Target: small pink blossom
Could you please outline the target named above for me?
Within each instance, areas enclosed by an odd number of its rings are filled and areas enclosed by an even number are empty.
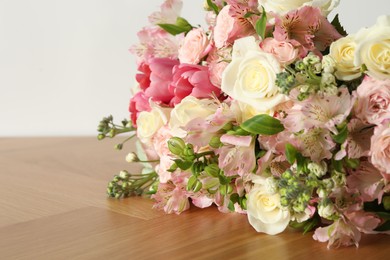
[[[172,83],[169,88],[169,93],[173,93],[174,97],[172,101],[174,104],[178,104],[183,99],[187,96],[191,95],[197,98],[209,98],[213,96],[213,95],[217,97],[221,94],[221,90],[212,84],[209,77],[207,67],[198,65],[185,64],[181,64],[174,67],[173,72],[173,79]]]
[[[287,41],[279,41],[273,38],[266,38],[261,42],[260,47],[266,52],[273,54],[282,65],[286,65],[290,64],[295,61],[295,60],[298,56],[299,52],[297,48],[291,43]]]
[[[355,190],[358,192],[363,202],[372,201],[376,199],[380,201],[383,194],[383,190],[384,186],[383,178],[380,173],[372,164],[367,161],[360,162],[360,164],[358,169],[351,171],[351,174],[347,178],[347,185],[348,189]]]
[[[136,123],[139,113],[143,111],[150,111],[151,109],[148,99],[144,93],[145,92],[138,92],[131,98],[129,106],[130,117],[132,122],[133,126],[136,126]]]
[[[318,95],[320,94],[313,95],[303,101],[297,101],[291,110],[287,111],[288,115],[283,121],[284,126],[291,132],[298,132],[305,129],[309,129],[315,127],[319,127],[328,129],[336,134],[338,133],[336,126],[344,121],[348,116],[353,106],[354,99],[350,95],[346,88],[340,88],[338,95],[324,96]]]
[[[312,51],[318,54],[326,49],[334,41],[342,37],[337,31],[321,13],[321,9],[308,6],[305,6],[297,10],[294,10],[281,17],[276,17],[275,22],[275,27],[274,36],[276,40],[283,41],[291,40],[297,42],[302,45],[303,49],[307,52]]]
[[[227,143],[215,151],[219,156],[218,164],[220,169],[224,170],[225,176],[232,176],[237,175],[242,176],[251,173],[254,168],[256,164],[256,160],[254,152],[254,143],[251,141],[249,146],[247,140],[246,136],[240,138],[245,138],[245,139],[241,141],[231,138],[225,136],[224,140],[225,139],[234,143],[245,145],[243,146],[235,146]],[[239,139],[240,137],[235,137]]]
[[[357,228],[349,223],[345,222],[342,218],[340,218],[330,225],[325,227],[320,227],[315,230],[313,237],[313,239],[320,242],[324,242],[328,241],[328,248],[333,248],[331,247],[337,248],[341,246],[346,246],[355,245],[357,248],[361,238],[361,234]]]
[[[325,129],[319,128],[314,128],[296,136],[294,141],[298,143],[298,150],[306,157],[310,157],[313,162],[319,162],[324,159],[331,159],[333,154],[332,155],[332,151],[336,145],[330,136],[330,132]]]
[[[163,23],[171,24],[175,24],[177,19],[180,15],[182,8],[183,4],[181,0],[165,0],[165,1],[160,7],[160,11],[155,12],[150,15],[149,18],[150,23],[155,24],[165,24]]]
[[[383,80],[379,80],[366,76],[363,81],[361,85],[357,89],[356,93],[357,99],[357,104],[355,108],[355,113],[357,117],[361,119],[365,122],[373,124],[381,124],[385,120],[390,119],[390,79]]]
[[[159,27],[156,26],[152,27],[146,27],[137,33],[140,43],[136,44],[130,47],[129,51],[133,54],[137,56],[138,63],[145,62],[152,58],[165,58],[176,59],[178,56],[179,43],[180,43],[185,35],[181,34],[174,36],[168,33]]]
[[[370,153],[371,157],[371,161],[374,166],[381,171],[382,174],[390,174],[390,125],[389,120],[388,122],[378,126],[374,129],[374,134],[371,139],[371,149]]]
[[[209,45],[209,40],[206,34],[203,29],[199,28],[194,28],[187,34],[180,48],[178,57],[181,63],[198,64],[201,60],[207,53],[207,49]]]

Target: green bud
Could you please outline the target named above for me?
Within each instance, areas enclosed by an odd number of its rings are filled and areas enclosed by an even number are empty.
[[[105,135],[101,134],[100,133],[97,137],[98,140],[103,140],[105,137]]]
[[[222,146],[223,145],[220,140],[220,137],[216,136],[215,136],[213,137],[212,137],[209,143],[209,146],[213,148],[218,148]]]
[[[126,170],[122,170],[121,172],[120,170],[119,177],[119,178],[123,179],[127,179],[131,176],[130,175]]]
[[[200,191],[202,187],[202,182],[201,182],[198,180],[197,180],[193,188],[193,191],[196,192]]]
[[[183,152],[183,151],[186,146],[184,142],[181,138],[177,137],[173,137],[168,140],[168,147],[172,154],[180,156]]]
[[[384,196],[382,199],[383,207],[384,205],[385,210],[390,211],[390,196]]]
[[[304,70],[306,66],[305,65],[302,61],[297,61],[295,64],[295,69],[300,70],[298,71],[303,71]]]
[[[108,183],[108,188],[112,189],[115,185],[115,182],[112,181]]]
[[[115,147],[116,150],[122,150],[123,146],[123,144],[119,143],[121,144],[116,144]]]
[[[109,137],[111,138],[115,137],[116,133],[115,129],[111,129],[109,133],[108,134]]]
[[[127,182],[123,182],[122,185],[122,189],[126,189],[129,185],[129,183]]]
[[[360,160],[358,159],[356,159],[346,158],[345,161],[347,167],[352,169],[356,169],[358,168],[360,164]]]
[[[205,169],[204,169],[207,174],[213,177],[218,177],[219,172],[220,170],[217,164],[211,164],[207,166],[206,165]]]
[[[285,197],[281,197],[280,200],[281,205],[285,207],[287,207],[289,204],[289,202],[287,198]]]
[[[120,177],[118,176],[114,176],[113,180],[111,181],[115,182],[119,182],[120,181]]]

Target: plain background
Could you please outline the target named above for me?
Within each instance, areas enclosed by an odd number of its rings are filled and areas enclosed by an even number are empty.
[[[111,114],[119,121],[128,116],[128,105],[131,87],[135,84],[134,76],[136,72],[135,59],[128,51],[129,47],[138,41],[136,35],[140,28],[148,24],[147,16],[157,9],[164,0],[0,0],[0,136],[71,136],[96,135],[96,126],[102,117]],[[329,15],[330,21],[335,13],[339,13],[341,22],[349,33],[355,33],[359,28],[374,25],[377,16],[390,13],[390,0],[341,0],[340,6]],[[184,8],[182,14],[193,25],[204,24],[203,0],[184,0]]]

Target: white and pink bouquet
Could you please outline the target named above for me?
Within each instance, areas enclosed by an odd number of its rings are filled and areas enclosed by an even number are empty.
[[[155,202],[154,208],[178,214],[194,206],[202,208],[216,205],[221,212],[236,212],[247,215],[248,221],[256,231],[274,235],[284,231],[289,226],[314,232],[313,239],[328,243],[328,247],[358,245],[362,233],[373,234],[390,232],[390,16],[381,16],[373,26],[348,35],[340,24],[337,16],[330,22],[327,17],[339,0],[204,0],[207,28],[195,27],[179,15],[183,4],[180,0],[166,0],[161,6],[161,10],[149,16],[150,26],[143,28],[138,34],[140,42],[129,50],[136,55],[139,72],[136,76],[137,86],[130,101],[130,118],[119,125],[114,124],[111,116],[103,119],[99,126],[99,139],[129,132],[139,140],[137,152],[129,153],[125,160],[144,164],[141,173],[120,172],[108,185],[108,195],[118,198],[133,195],[150,195]],[[116,147],[122,149],[123,142]]]

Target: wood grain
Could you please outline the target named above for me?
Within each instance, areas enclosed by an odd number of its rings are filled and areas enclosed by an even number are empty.
[[[190,259],[364,259],[387,259],[390,254],[390,236],[369,235],[363,236],[359,250],[353,247],[330,250],[326,249],[326,244],[317,242],[312,239],[312,233],[304,235],[293,230],[288,230],[276,237],[257,233],[249,225],[245,215],[235,214],[223,214],[213,207],[202,209],[194,208],[180,215],[167,215],[152,209],[152,201],[140,197],[121,200],[108,199],[105,194],[105,188],[108,180],[116,173],[123,169],[134,171],[138,170],[135,166],[124,161],[125,153],[131,150],[131,146],[124,151],[116,151],[112,148],[117,140],[106,140],[99,142],[94,138],[9,138],[0,140],[0,259]]]

